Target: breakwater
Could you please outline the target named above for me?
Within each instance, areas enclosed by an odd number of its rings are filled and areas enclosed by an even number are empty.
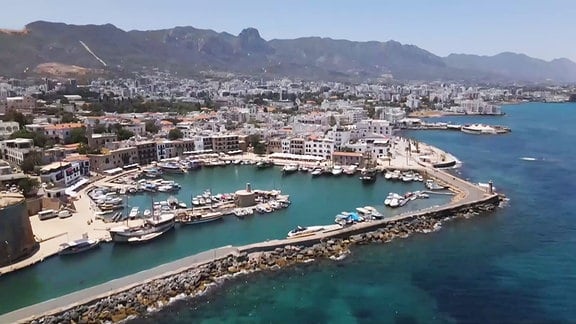
[[[125,286],[83,299],[76,299],[74,303],[60,306],[34,318],[32,314],[39,314],[41,309],[28,308],[29,314],[15,312],[1,316],[11,322],[17,321],[31,323],[89,323],[116,322],[145,315],[168,304],[174,300],[202,295],[228,278],[266,270],[275,270],[299,263],[309,262],[317,258],[341,259],[350,253],[350,247],[356,244],[385,243],[397,238],[404,238],[414,233],[427,233],[438,229],[443,222],[456,218],[468,217],[494,210],[502,199],[497,195],[490,195],[478,200],[449,205],[395,217],[375,222],[356,225],[319,236],[264,242],[235,248],[219,249],[219,253],[209,251],[202,253],[204,257],[194,260],[189,265],[182,264],[177,268],[142,282]]]

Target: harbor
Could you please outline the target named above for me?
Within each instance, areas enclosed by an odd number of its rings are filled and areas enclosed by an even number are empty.
[[[33,319],[58,320],[75,313],[74,320],[101,321],[119,321],[131,316],[141,316],[151,308],[161,307],[177,296],[195,296],[203,293],[218,282],[236,275],[246,274],[257,271],[278,269],[293,264],[312,261],[314,258],[325,257],[335,260],[340,260],[350,253],[349,246],[371,242],[388,242],[396,237],[404,238],[415,232],[425,233],[438,229],[442,221],[491,210],[498,206],[502,197],[495,194],[488,193],[477,186],[462,180],[442,171],[432,171],[436,179],[459,191],[461,199],[447,204],[371,222],[360,222],[347,227],[330,229],[284,240],[276,240],[236,247],[231,246],[209,251],[156,268],[53,300],[16,311],[0,317],[11,322],[28,321]],[[135,304],[126,304],[137,294],[143,297]],[[148,287],[153,287],[156,298],[143,291],[152,291]],[[183,283],[188,281],[195,283],[187,286]],[[120,304],[125,306],[117,309]]]
[[[199,172],[186,173],[179,175],[169,173],[162,175],[162,181],[178,181],[183,188],[177,192],[137,192],[129,195],[129,190],[125,190],[126,210],[130,224],[136,226],[141,219],[130,220],[130,213],[136,205],[141,213],[151,206],[152,198],[157,201],[167,201],[173,195],[177,196],[179,203],[175,205],[181,208],[180,201],[187,202],[204,195],[208,192],[230,192],[230,184],[237,186],[250,180],[259,188],[271,188],[265,192],[278,194],[278,187],[290,194],[292,205],[289,209],[295,208],[289,219],[282,207],[277,211],[278,215],[257,216],[258,212],[252,208],[253,217],[245,218],[220,216],[219,212],[210,211],[206,206],[195,208],[193,203],[185,203],[191,212],[197,209],[200,214],[174,213],[174,225],[170,226],[177,231],[168,231],[162,235],[165,239],[155,238],[149,247],[162,246],[173,240],[188,240],[189,231],[222,233],[222,236],[211,234],[211,240],[196,243],[195,250],[199,252],[217,246],[226,245],[230,240],[226,241],[224,233],[234,233],[236,228],[257,222],[264,230],[260,232],[250,231],[250,235],[241,240],[235,239],[235,242],[251,243],[258,239],[267,240],[287,237],[287,232],[299,226],[309,227],[327,223],[330,236],[337,229],[334,217],[344,210],[354,213],[360,211],[356,208],[375,207],[383,219],[371,218],[361,222],[353,222],[342,228],[345,233],[355,228],[370,228],[381,222],[417,210],[428,210],[452,201],[462,200],[464,194],[455,183],[447,187],[453,189],[454,194],[450,197],[433,197],[416,202],[409,209],[385,210],[384,201],[388,192],[388,186],[400,186],[411,191],[425,190],[425,181],[418,181],[418,175],[422,175],[422,180],[432,178],[441,183],[434,168],[424,166],[416,157],[410,159],[399,155],[394,161],[383,161],[375,171],[375,185],[366,186],[358,177],[339,176],[331,174],[320,177],[315,177],[302,172],[289,176],[284,175],[281,167],[266,166],[260,169],[257,164],[260,158],[253,159],[251,163],[229,163],[226,168],[204,168]],[[78,215],[84,215],[88,229],[81,231],[88,233],[89,237],[107,241],[111,241],[110,230],[125,223],[121,222],[104,223],[102,219],[96,219],[94,215],[100,211],[87,193],[95,188],[114,188],[113,192],[118,192],[128,185],[124,183],[138,179],[138,170],[131,170],[121,174],[100,179],[79,193],[79,198],[75,203],[78,214],[70,219],[78,220]],[[62,219],[53,219],[42,222],[42,227],[51,222],[59,222],[58,230],[62,233],[59,239],[54,239],[53,244],[67,242],[76,238],[69,233],[79,229],[64,227]],[[325,188],[330,187],[331,191],[321,192],[316,191],[313,196],[298,195],[298,187],[314,185]],[[408,181],[386,179],[386,172],[411,172],[413,180]],[[138,246],[130,247],[130,253],[133,259],[138,256],[148,257]],[[358,194],[362,195],[363,199],[359,199],[357,195],[350,196],[345,188],[352,185],[357,186]],[[305,206],[311,205],[323,206],[320,213],[311,214]],[[189,226],[177,225],[178,221],[191,224],[211,223],[188,230]],[[438,153],[432,148],[421,147],[422,151],[432,155]],[[90,258],[96,258],[101,252],[87,252]],[[227,182],[216,182],[217,174],[228,180]],[[248,209],[235,208],[235,211],[243,211],[248,215]],[[335,204],[328,203],[336,197],[339,203]],[[275,160],[275,165],[286,165],[281,161]],[[303,237],[289,239],[298,243]],[[122,262],[127,268],[123,271],[130,271],[130,266]],[[473,186],[479,190],[486,193],[486,189]],[[107,251],[107,245],[98,250]],[[356,175],[361,174],[362,170],[356,170]],[[366,201],[358,207],[358,201]],[[202,183],[201,187],[196,186],[196,182]],[[83,207],[87,214],[80,213]],[[58,249],[54,249],[52,254],[57,254]],[[265,226],[273,223],[278,224],[274,226]],[[323,199],[327,199],[325,205],[322,204]],[[162,258],[158,258],[157,262],[162,262]]]
[[[159,169],[157,164],[136,168],[112,175],[97,178],[86,187],[77,193],[72,205],[72,217],[43,220],[40,214],[30,218],[40,245],[40,250],[29,258],[0,269],[0,273],[5,274],[42,261],[58,253],[61,245],[87,236],[98,241],[111,242],[111,228],[119,229],[126,226],[135,227],[146,225],[146,216],[150,216],[153,209],[153,204],[158,205],[163,201],[175,207],[174,225],[178,222],[200,218],[208,213],[210,221],[219,219],[219,212],[223,216],[234,215],[237,219],[256,214],[263,214],[286,208],[292,202],[282,195],[279,200],[274,199],[270,202],[260,202],[250,207],[215,204],[210,196],[210,208],[193,203],[209,192],[224,192],[218,198],[228,198],[233,196],[228,186],[221,187],[221,183],[214,183],[213,175],[231,172],[233,178],[238,175],[239,170],[253,169],[254,174],[246,178],[244,184],[254,180],[258,181],[279,177],[278,180],[260,182],[262,187],[271,188],[265,191],[279,195],[276,182],[293,183],[296,188],[303,182],[301,175],[310,174],[308,181],[320,182],[330,186],[336,183],[347,183],[359,178],[348,176],[356,174],[362,178],[363,170],[354,165],[341,167],[342,172],[335,175],[331,170],[340,167],[311,161],[298,162],[298,174],[286,177],[281,167],[295,163],[284,156],[272,156],[264,158],[251,154],[227,157],[220,155],[211,154],[194,158],[194,169],[181,173],[165,172]],[[377,179],[388,180],[385,176],[386,170],[423,169],[422,162],[414,158],[403,157],[401,148],[397,148],[397,154],[394,159],[382,162],[373,169],[369,184]],[[202,179],[203,187],[212,189],[187,188],[183,191],[178,181],[189,174],[195,179]],[[456,160],[448,154],[442,153],[435,148],[421,144],[421,153],[440,160],[440,156]],[[346,203],[348,208],[354,206],[353,197],[344,196],[340,200]],[[310,171],[321,167],[324,171],[321,180]],[[382,206],[386,193],[384,192],[372,203]],[[223,168],[202,167],[208,162],[227,167]],[[148,188],[170,187],[172,190],[145,190]],[[295,226],[314,224],[299,223],[301,224],[287,224],[288,228]],[[319,204],[314,198],[304,204]],[[279,233],[270,232],[269,235],[281,237]],[[366,193],[374,190],[366,186]],[[174,205],[167,202],[174,200],[178,196]],[[386,215],[391,217],[397,213],[393,212]],[[422,190],[419,184],[414,190]],[[333,210],[333,216],[341,211]],[[327,217],[323,223],[332,221]],[[425,204],[414,208],[425,207]]]

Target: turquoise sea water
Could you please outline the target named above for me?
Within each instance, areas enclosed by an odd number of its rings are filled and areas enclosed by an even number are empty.
[[[351,256],[341,262],[322,261],[271,273],[262,273],[229,282],[219,289],[199,299],[180,302],[144,320],[149,323],[370,323],[572,323],[576,317],[576,200],[573,196],[576,180],[576,170],[574,166],[576,130],[576,104],[523,104],[505,107],[506,117],[441,118],[461,123],[476,122],[506,125],[514,129],[511,134],[500,136],[478,136],[453,132],[431,131],[409,132],[409,136],[446,149],[462,160],[461,176],[477,181],[494,180],[496,187],[510,198],[509,206],[490,215],[446,224],[441,231],[426,235],[417,235],[385,245],[355,247]],[[337,191],[346,184],[335,184],[324,191]],[[313,203],[306,208],[315,209]],[[537,159],[530,162],[525,157]]]

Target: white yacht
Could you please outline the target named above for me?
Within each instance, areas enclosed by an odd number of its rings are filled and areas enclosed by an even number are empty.
[[[465,133],[474,134],[497,134],[497,130],[493,127],[487,125],[479,124],[470,124],[472,125],[468,125],[462,126],[461,131]]]

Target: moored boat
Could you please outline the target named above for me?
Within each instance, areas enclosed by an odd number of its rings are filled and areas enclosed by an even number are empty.
[[[100,241],[96,239],[90,239],[86,236],[81,239],[75,240],[65,243],[61,244],[59,250],[58,255],[67,255],[79,253],[98,247],[99,247]]]
[[[291,174],[297,172],[299,167],[298,164],[287,164],[289,165],[285,165],[282,169],[283,174]]]
[[[161,213],[158,215],[153,215],[153,217],[145,220],[143,225],[131,226],[125,225],[116,227],[109,229],[112,241],[120,243],[133,243],[149,241],[165,233],[174,227],[175,221],[175,215],[172,213]]]
[[[220,212],[213,212],[203,215],[188,215],[184,217],[179,220],[180,224],[184,225],[188,225],[205,223],[220,220],[223,218],[224,214]]]
[[[294,237],[301,236],[311,235],[324,229],[324,226],[308,226],[310,227],[297,226],[296,228],[288,232],[287,237],[290,238]]]
[[[376,175],[375,171],[371,170],[363,170],[359,178],[363,183],[367,184],[374,183],[376,180]]]
[[[335,165],[333,166],[331,171],[332,175],[337,176],[341,175],[343,171],[342,167],[338,165]]]

